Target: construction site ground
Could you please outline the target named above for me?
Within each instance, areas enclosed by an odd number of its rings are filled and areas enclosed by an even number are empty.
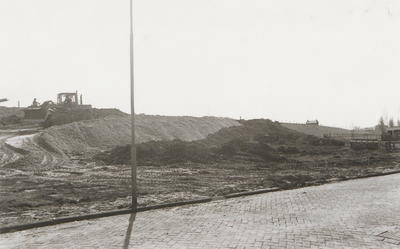
[[[400,158],[399,151],[387,151],[382,148],[377,151],[364,150],[356,151],[351,150],[345,141],[337,141],[296,132],[269,120],[254,120],[244,121],[212,117],[195,118],[191,117],[173,117],[138,115],[136,128],[138,160],[137,174],[139,207],[208,197],[275,187],[290,189],[327,183],[385,172],[400,170]],[[110,116],[105,118],[75,122],[67,125],[51,127],[45,130],[20,124],[5,124],[0,131],[0,177],[1,197],[0,202],[1,226],[9,226],[56,218],[82,215],[114,210],[130,208],[131,202],[130,129],[130,116]]]

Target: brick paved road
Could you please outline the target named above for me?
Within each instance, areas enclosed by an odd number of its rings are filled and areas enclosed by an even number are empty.
[[[400,174],[355,180],[293,190],[276,192],[187,206],[138,213],[132,229],[129,248],[400,248]],[[0,248],[123,248],[129,224],[129,215],[117,216],[53,226],[0,235]]]

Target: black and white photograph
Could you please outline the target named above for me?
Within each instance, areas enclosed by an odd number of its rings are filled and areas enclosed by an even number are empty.
[[[225,249],[274,248],[400,248],[400,0],[58,0],[0,0],[0,248],[221,248]]]

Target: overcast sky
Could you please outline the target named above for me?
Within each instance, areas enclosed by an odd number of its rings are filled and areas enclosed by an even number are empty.
[[[400,120],[400,1],[370,0],[185,0],[134,0],[135,112],[160,115],[217,116],[239,119],[268,118],[272,120],[303,123],[308,119],[318,119],[322,125],[350,128],[375,126],[382,115]],[[77,92],[83,96],[84,102],[98,108],[117,108],[130,114],[129,43],[129,0],[0,0],[0,98],[9,98],[2,106],[29,106],[35,97],[40,102],[56,99],[57,92]]]

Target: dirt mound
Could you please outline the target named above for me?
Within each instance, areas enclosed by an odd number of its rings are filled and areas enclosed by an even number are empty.
[[[71,112],[72,120],[84,120],[97,119],[111,116],[120,117],[125,117],[129,115],[117,109],[103,109],[91,108],[89,109],[75,109]]]
[[[307,135],[284,127],[277,122],[266,119],[256,119],[252,120],[241,120],[240,122],[243,126],[231,127],[222,129],[218,132],[210,135],[205,139],[200,141],[208,146],[212,146],[216,147],[223,146],[230,146],[232,142],[236,140],[248,143],[252,143],[267,144],[272,146],[275,148],[281,147],[281,152],[295,153],[297,150],[296,146],[305,150],[310,146],[344,146],[344,142],[326,138],[322,138],[311,135]]]
[[[254,161],[261,161],[276,162],[285,160],[285,155],[300,153],[307,151],[313,151],[310,153],[324,153],[330,149],[325,146],[343,146],[343,142],[303,134],[284,127],[278,123],[263,119],[242,121],[212,117],[205,117],[201,118],[137,115],[135,121],[138,163],[142,165],[166,165],[185,162],[206,163],[221,161]],[[126,147],[131,141],[130,116],[120,117],[113,116],[100,119],[82,121],[60,126],[56,126],[46,129],[38,138],[38,142],[46,149],[54,152],[67,153],[95,152],[101,150],[108,150],[96,157],[108,164],[129,164],[130,158],[130,148]]]
[[[298,124],[286,123],[281,123],[282,126],[290,129],[296,131],[303,133],[320,137],[323,137],[325,133],[326,134],[334,133],[335,134],[349,134],[352,132],[349,130],[340,128],[323,126],[321,125]]]
[[[137,159],[139,165],[165,165],[177,163],[195,162],[200,163],[205,163],[210,162],[215,155],[212,152],[210,148],[205,147],[205,146],[194,141],[190,142],[179,140],[174,140],[170,141],[151,141],[140,144],[137,145]],[[100,160],[107,164],[112,164],[125,165],[130,163],[131,155],[131,145],[130,144],[123,146],[118,146],[111,150],[97,154],[94,159]]]
[[[97,119],[112,116],[121,117],[125,117],[129,115],[117,109],[103,109],[91,108],[89,109],[75,109],[71,112],[72,118],[72,120],[82,120]]]
[[[54,111],[50,119],[44,122],[44,127],[47,128],[54,125],[62,125],[67,124],[78,121],[96,119],[112,116],[121,117],[129,116],[125,113],[117,109],[103,109],[91,108],[83,109],[77,108],[75,109],[71,109]]]
[[[255,142],[251,143],[238,140],[230,141],[228,150],[228,146],[224,145],[221,147],[209,147],[197,141],[191,141],[174,140],[170,141],[150,141],[137,145],[137,163],[140,165],[157,166],[185,163],[200,163],[233,162],[251,161],[254,162],[276,162],[286,160],[284,156],[278,155],[276,150],[265,144]],[[100,160],[107,164],[114,164],[125,165],[130,163],[131,155],[131,145],[118,146],[111,150],[97,154],[94,159]]]
[[[117,109],[107,108],[109,109],[103,109],[91,108],[89,109],[73,109],[69,112],[70,116],[70,122],[76,120],[86,120],[103,118],[110,116],[125,117],[129,115]],[[21,108],[17,108],[1,107],[0,105],[0,126],[4,126],[24,123],[24,113]],[[51,121],[55,124],[62,123],[62,119],[57,122],[57,120]]]
[[[217,132],[209,135],[204,139],[190,142],[178,140],[168,141],[151,141],[137,145],[137,159],[139,165],[167,165],[177,163],[206,163],[226,161],[233,162],[279,162],[287,160],[284,155],[295,154],[309,151],[310,149],[314,151],[318,148],[317,153],[321,153],[321,150],[330,150],[329,146],[344,146],[343,142],[306,135],[293,131],[281,126],[277,123],[269,120],[251,120],[247,121],[239,121],[243,126],[235,126],[224,128]],[[130,160],[130,146],[127,145],[99,154],[96,158],[101,160],[108,164],[129,164]]]
[[[116,146],[129,144],[131,141],[131,123],[130,116],[122,117],[117,117],[113,116],[100,119],[79,121],[67,125],[55,126],[46,129],[40,136],[39,140],[49,148],[56,151],[71,152],[77,152],[86,150],[97,149],[101,150],[114,148]],[[203,139],[208,135],[217,131],[225,127],[241,125],[236,121],[228,118],[208,117],[197,118],[193,117],[172,117],[162,116],[136,115],[135,122],[136,143],[142,143],[148,141],[155,141],[179,139],[185,141],[190,141]]]
[[[210,146],[219,146],[232,140],[238,139],[246,141],[259,141],[265,143],[286,143],[284,142],[294,143],[300,139],[304,139],[304,135],[281,126],[278,122],[274,122],[268,119],[255,119],[253,120],[244,120],[238,121],[243,125],[240,126],[223,129],[217,133],[209,135],[206,140],[201,141]]]
[[[0,106],[0,126],[5,126],[9,125],[18,124],[22,122],[23,116],[24,115],[20,108],[6,107],[4,107]]]
[[[86,150],[95,149],[104,149],[131,142],[130,141],[130,133],[129,118],[113,117],[108,117],[101,119],[89,120],[85,120],[60,126],[53,126],[43,131],[38,139],[42,144],[46,144],[46,148],[50,150],[62,152],[82,152]]]
[[[12,107],[6,107],[0,106],[0,119],[4,117],[10,116],[11,115],[15,115],[22,116],[23,114],[23,113],[20,108]]]
[[[5,126],[9,125],[18,124],[22,123],[23,118],[17,115],[14,114],[12,115],[0,118],[0,126]]]
[[[371,137],[375,137],[380,135],[380,131],[370,130],[350,130],[341,128],[333,127],[318,125],[300,124],[288,123],[281,123],[282,126],[301,133],[312,135],[320,137],[331,136],[337,136],[341,135],[346,136],[354,135],[355,136],[359,136],[361,135],[366,136],[370,135]]]
[[[141,114],[136,116],[135,122],[136,134],[136,143],[142,143],[148,141],[170,140],[179,139],[183,141],[192,141],[206,138],[210,134],[214,133],[225,127],[238,126],[242,125],[233,119],[214,117],[201,117],[201,118],[186,116],[182,117],[168,116],[154,116]]]

